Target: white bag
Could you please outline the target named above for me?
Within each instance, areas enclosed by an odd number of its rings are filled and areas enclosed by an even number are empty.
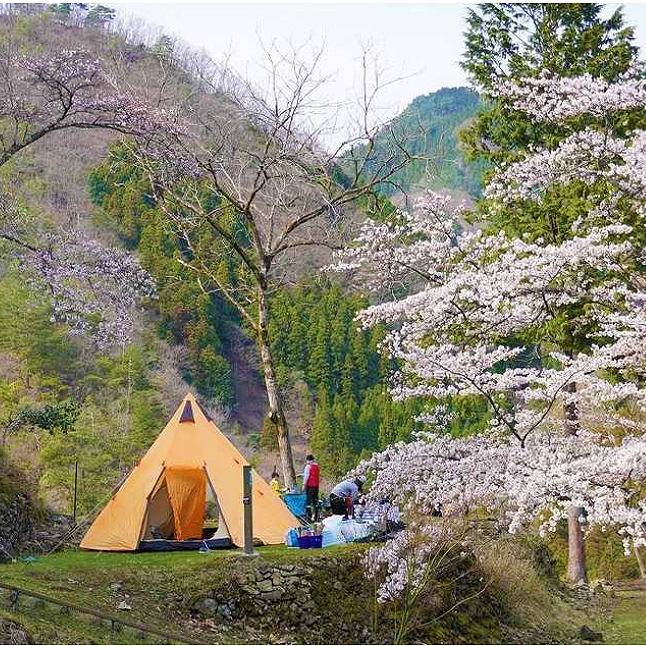
[[[368,523],[360,523],[353,519],[350,519],[346,521],[341,521],[340,526],[340,531],[346,541],[349,542],[357,540],[366,536],[370,533],[370,527]]]
[[[332,516],[323,520],[324,529],[322,533],[323,538],[322,541],[322,547],[346,542],[346,540],[340,529],[341,522],[341,516]]]
[[[332,545],[341,544],[346,542],[343,536],[340,532],[335,532],[331,530],[323,530],[322,535],[322,548],[328,547]]]

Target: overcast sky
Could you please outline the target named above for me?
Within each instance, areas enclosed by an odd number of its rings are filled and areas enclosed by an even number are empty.
[[[382,51],[394,74],[411,75],[390,88],[383,96],[384,105],[395,113],[400,111],[414,98],[446,86],[467,85],[467,80],[459,65],[462,49],[467,4],[375,4],[282,4],[112,3],[117,9],[143,18],[199,48],[203,47],[217,60],[229,52],[236,68],[253,78],[258,74],[257,63],[260,57],[259,35],[265,42],[274,39],[293,39],[299,42],[309,37],[326,44],[325,71],[336,78],[330,87],[331,99],[335,101],[346,100],[356,86],[359,43],[371,41]],[[646,4],[629,3],[624,5],[628,23],[637,26],[637,38],[646,58]],[[608,5],[608,12],[617,7],[615,3]]]

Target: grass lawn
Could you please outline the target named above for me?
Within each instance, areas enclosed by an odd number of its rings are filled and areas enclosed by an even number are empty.
[[[183,589],[187,583],[191,585],[213,576],[213,569],[226,571],[235,562],[245,563],[248,558],[238,549],[225,550],[214,550],[206,554],[197,551],[145,553],[120,553],[81,551],[67,551],[45,556],[38,556],[34,562],[20,561],[0,565],[0,580],[27,588],[31,582],[39,591],[56,590],[63,592],[71,590],[80,595],[92,590],[79,590],[75,584],[84,583],[94,584],[119,582],[126,578],[132,581],[143,580],[153,575],[156,581],[163,580],[176,583]],[[341,551],[346,553],[350,550],[361,550],[361,545],[344,544],[320,550],[301,550],[279,546],[268,546],[257,548],[259,562],[298,562],[306,559]]]
[[[151,644],[159,643],[161,637],[151,636],[146,639],[140,639],[135,631],[124,627],[118,632],[113,632],[107,624],[100,625],[95,619],[80,616],[76,613],[71,615],[63,615],[54,606],[44,606],[36,611],[25,609],[15,613],[0,608],[0,619],[4,618],[9,621],[18,621],[28,632],[31,636],[35,636],[39,643],[76,643]]]
[[[613,621],[606,623],[603,629],[605,643],[612,644],[646,644],[646,590],[627,590],[617,592],[616,603],[613,603],[612,612]]]
[[[122,570],[127,571],[143,569],[147,571],[162,571],[171,567],[175,572],[186,570],[199,570],[206,563],[222,562],[231,559],[245,558],[238,549],[214,550],[205,555],[197,551],[157,552],[147,553],[117,552],[99,552],[79,550],[66,551],[44,556],[37,556],[34,562],[21,561],[0,565],[0,579],[5,580],[32,580],[45,581],[50,577],[62,572],[90,573],[94,575]],[[276,559],[306,558],[311,553],[282,546],[269,546],[256,549],[260,557]]]
[[[187,619],[172,601],[172,597],[180,595],[186,600],[200,591],[208,590],[215,582],[229,579],[236,567],[243,567],[250,558],[235,550],[217,550],[204,554],[195,551],[158,553],[121,553],[70,551],[36,558],[33,562],[19,562],[0,565],[0,581],[111,615],[170,631],[191,635],[206,641],[214,641],[213,633],[203,634],[197,623]],[[114,634],[109,628],[86,616],[80,619],[77,612],[65,617],[52,605],[31,610],[27,600],[14,617],[27,628],[40,643],[70,643],[90,640],[100,643],[141,643],[130,629]],[[296,562],[327,555],[361,549],[359,545],[346,544],[321,550],[300,550],[277,546],[259,547],[253,564]],[[217,636],[218,643],[251,642],[248,635],[230,635],[225,633]],[[0,605],[0,614],[9,620],[13,615]],[[125,600],[132,610],[119,610],[118,605]],[[116,591],[110,584],[119,584],[123,587]]]

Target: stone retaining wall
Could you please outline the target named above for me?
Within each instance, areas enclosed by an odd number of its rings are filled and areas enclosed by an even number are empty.
[[[30,498],[27,494],[21,493],[11,495],[7,494],[0,497],[0,561],[14,555],[15,550],[26,541],[33,539],[35,530],[35,512]]]
[[[33,643],[32,639],[22,625],[6,619],[0,618],[0,644],[21,645]]]
[[[33,538],[37,514],[34,505],[25,477],[12,465],[4,452],[0,449],[0,561],[13,557],[18,548],[25,542]]]
[[[212,590],[201,591],[189,599],[183,600],[183,604],[194,616],[215,620],[219,623],[243,621],[262,625],[282,626],[291,632],[320,630],[322,626],[336,634],[343,633],[358,640],[367,641],[369,617],[363,616],[364,621],[350,625],[340,622],[342,613],[334,612],[338,604],[347,604],[366,596],[362,584],[363,580],[359,565],[359,555],[338,557],[324,555],[303,559],[298,563],[267,563],[260,559],[246,559],[238,561],[227,584],[215,586]],[[365,597],[360,603],[365,604]]]
[[[236,573],[228,590],[212,590],[192,602],[194,610],[204,616],[218,616],[226,620],[250,616],[259,617],[278,614],[286,623],[311,625],[319,618],[316,613],[316,605],[312,597],[312,568],[293,564],[286,564],[274,566],[261,566],[257,569],[251,567],[248,571]]]

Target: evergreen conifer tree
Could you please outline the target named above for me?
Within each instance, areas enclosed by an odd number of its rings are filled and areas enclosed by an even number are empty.
[[[317,333],[314,344],[311,348],[307,374],[310,382],[313,386],[323,386],[326,392],[333,393],[332,373],[331,364],[329,342],[329,327],[325,316],[321,315],[318,319]]]
[[[352,352],[347,352],[344,363],[341,376],[340,393],[345,398],[358,398],[360,395],[360,381],[359,372],[356,367],[354,362]]]
[[[322,468],[327,473],[331,473],[335,470],[334,457],[332,448],[333,442],[333,422],[327,394],[320,387],[317,393],[316,413],[314,419],[311,440],[311,448]]]

